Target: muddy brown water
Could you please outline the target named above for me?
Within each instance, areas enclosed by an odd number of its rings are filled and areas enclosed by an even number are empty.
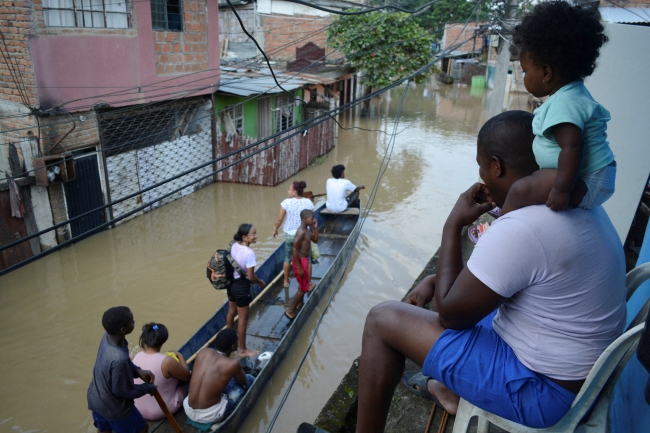
[[[164,348],[176,350],[204,323],[225,300],[225,294],[212,289],[205,277],[205,263],[216,248],[227,244],[241,222],[251,222],[258,228],[259,242],[253,246],[260,264],[282,241],[271,237],[272,227],[291,180],[305,180],[313,193],[322,193],[332,165],[343,163],[350,181],[368,186],[361,194],[365,205],[388,146],[388,136],[381,132],[352,129],[340,131],[337,148],[321,160],[275,188],[218,183],[78,243],[0,278],[0,347],[5,358],[0,369],[0,432],[95,432],[85,398],[102,330],[101,315],[110,306],[127,305],[133,310],[137,329],[128,339],[131,351],[135,353],[141,325],[152,320],[165,323],[171,334]],[[478,167],[475,161],[475,136],[487,117],[488,94],[472,96],[469,88],[430,84],[409,88],[402,113],[391,161],[379,183],[379,189],[339,290],[324,317],[314,343],[275,424],[273,432],[293,432],[302,421],[313,421],[359,352],[365,316],[371,307],[381,302],[400,299],[439,246],[443,222],[459,194],[477,180]],[[303,356],[319,316],[323,313],[329,292],[313,314],[240,430],[244,432],[265,432]],[[373,101],[369,118],[341,116],[344,126],[392,132],[398,100],[405,87],[394,88],[389,98]],[[512,95],[510,109],[526,109],[526,95]]]

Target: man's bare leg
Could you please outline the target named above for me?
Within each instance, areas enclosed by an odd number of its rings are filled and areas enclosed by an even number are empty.
[[[554,185],[557,170],[551,169],[542,169],[535,172],[531,175],[520,179],[513,184],[509,191],[506,199],[501,211],[501,215],[528,206],[533,205],[546,204],[550,192]],[[571,193],[569,204],[571,206],[578,206],[582,200],[587,191],[587,187],[582,180],[578,178]]]
[[[301,305],[304,305],[304,297],[305,293],[299,290],[294,297],[292,303],[286,313],[288,317],[292,318],[292,319],[296,317],[297,313],[296,309],[301,307]]]
[[[445,329],[439,323],[437,313],[405,303],[390,301],[374,307],[367,316],[363,336],[359,380],[359,404],[357,424],[357,432],[383,432],[393,393],[403,374],[405,358],[411,359],[418,364],[422,365],[431,348]],[[439,395],[440,388],[429,380],[428,387],[440,400],[448,400],[449,395]]]

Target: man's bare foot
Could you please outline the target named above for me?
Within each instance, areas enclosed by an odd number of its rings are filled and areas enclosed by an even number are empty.
[[[451,415],[456,415],[459,403],[460,397],[453,392],[440,382],[433,379],[430,379],[427,383],[427,390],[436,397],[441,404],[447,412]]]
[[[238,353],[238,357],[241,358],[253,356],[257,356],[259,353],[259,351],[257,350],[239,350]]]
[[[297,312],[294,310],[286,310],[284,314],[289,320],[293,320],[297,316]]]

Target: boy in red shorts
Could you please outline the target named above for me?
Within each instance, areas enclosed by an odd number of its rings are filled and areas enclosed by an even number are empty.
[[[311,241],[318,243],[318,234],[317,223],[312,210],[305,209],[300,212],[301,224],[296,233],[292,251],[292,263],[294,274],[299,285],[299,290],[296,294],[290,308],[285,312],[285,316],[291,320],[295,319],[298,307],[304,304],[304,296],[310,289],[311,276],[309,271],[310,267],[311,245]]]

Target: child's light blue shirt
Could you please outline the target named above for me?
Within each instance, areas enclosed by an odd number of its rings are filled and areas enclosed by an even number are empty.
[[[610,112],[592,98],[581,79],[567,84],[552,95],[539,108],[534,111],[533,128],[534,137],[533,150],[537,163],[542,168],[558,169],[559,154],[561,149],[553,136],[552,127],[562,123],[570,123],[579,127],[583,132],[583,142],[582,159],[579,174],[585,174],[594,172],[608,165],[615,159],[609,145],[606,132],[607,122],[611,119]]]

